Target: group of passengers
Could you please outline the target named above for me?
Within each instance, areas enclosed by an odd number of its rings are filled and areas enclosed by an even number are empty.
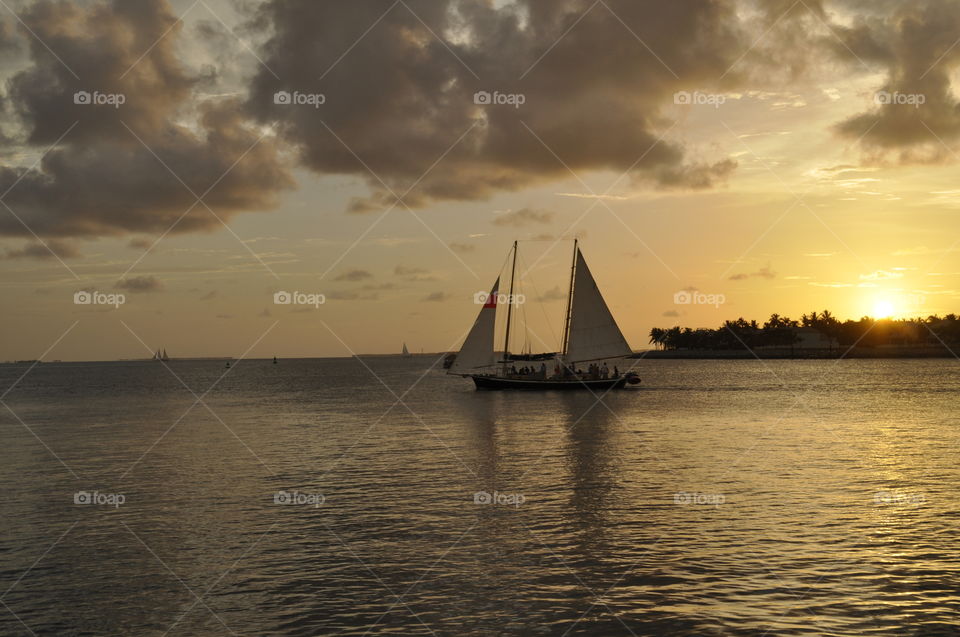
[[[545,363],[541,363],[539,369],[532,366],[524,366],[518,369],[515,365],[511,366],[510,371],[511,375],[529,379],[538,379],[542,380],[547,378],[547,368]]]
[[[575,370],[571,367],[564,366],[559,363],[555,365],[551,379],[574,379],[589,380],[616,379],[620,377],[620,370],[614,365],[612,373],[605,361],[601,364],[591,362],[586,371],[579,368]],[[538,380],[544,380],[548,379],[546,363],[541,363],[538,368],[531,365],[518,368],[512,364],[509,370],[510,376],[521,379]]]

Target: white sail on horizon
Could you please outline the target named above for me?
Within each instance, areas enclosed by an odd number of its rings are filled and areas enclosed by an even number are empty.
[[[566,350],[565,361],[570,363],[628,356],[632,351],[611,313],[579,249],[577,249],[574,281],[570,312],[569,332]]]
[[[495,363],[494,340],[497,300],[500,279],[498,277],[491,291],[479,312],[474,324],[467,336],[450,369],[450,373],[468,374],[485,367],[492,367]]]

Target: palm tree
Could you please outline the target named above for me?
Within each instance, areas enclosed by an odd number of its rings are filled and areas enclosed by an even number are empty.
[[[655,327],[651,329],[649,336],[650,336],[649,342],[655,345],[659,349],[663,349],[666,334],[666,330],[659,328]]]

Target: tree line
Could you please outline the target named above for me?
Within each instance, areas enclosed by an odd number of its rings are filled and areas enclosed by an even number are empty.
[[[741,317],[734,321],[726,321],[718,329],[681,327],[651,328],[649,342],[658,349],[741,350],[759,347],[792,347],[800,341],[798,330],[802,328],[813,328],[824,336],[825,346],[842,347],[910,346],[914,347],[952,345],[960,343],[960,319],[953,313],[944,316],[932,315],[925,318],[893,319],[876,319],[866,316],[856,321],[851,319],[842,322],[828,311],[803,314],[799,321],[774,313],[762,326],[755,320],[748,321]]]

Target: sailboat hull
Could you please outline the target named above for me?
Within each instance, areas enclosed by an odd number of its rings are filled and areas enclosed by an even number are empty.
[[[614,379],[543,380],[518,379],[481,375],[471,375],[477,389],[492,390],[586,390],[603,391],[613,389],[619,389],[625,387],[628,379],[624,376]]]

